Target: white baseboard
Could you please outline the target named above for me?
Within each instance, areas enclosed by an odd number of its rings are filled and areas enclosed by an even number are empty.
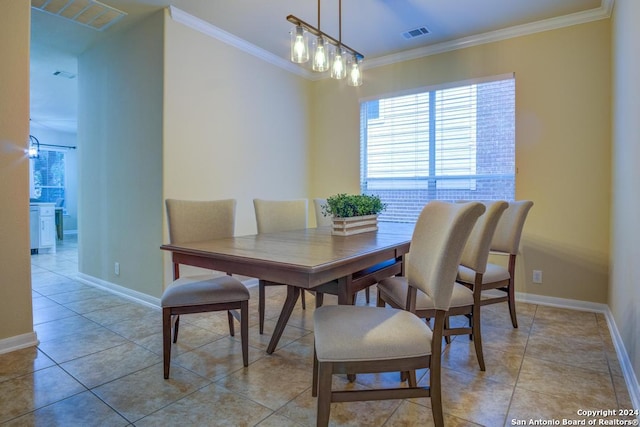
[[[577,310],[604,313],[617,355],[631,400],[634,409],[640,409],[640,385],[637,377],[634,371],[623,341],[611,312],[609,306],[605,304],[537,295],[516,292],[516,300],[522,302]],[[640,422],[640,417],[637,418]]]
[[[139,303],[155,308],[160,308],[161,306],[160,299],[104,280],[82,273],[77,273],[77,279],[85,284],[99,288]],[[242,282],[249,288],[258,285],[258,279],[250,278]]]
[[[15,336],[0,340],[0,354],[7,353],[18,350],[38,345],[39,343],[36,332],[31,332],[29,333]]]
[[[78,273],[77,278],[80,281],[88,285],[93,286],[108,291],[117,295],[153,308],[160,308],[160,299],[110,282],[98,278],[82,273]]]

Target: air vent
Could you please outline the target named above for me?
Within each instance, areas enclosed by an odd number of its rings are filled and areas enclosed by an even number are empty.
[[[423,27],[416,28],[408,31],[402,34],[405,39],[411,39],[429,34],[429,30],[426,27],[422,26]]]
[[[77,23],[99,31],[103,31],[127,15],[127,13],[111,7],[95,0],[31,0],[32,8],[73,21]]]
[[[55,76],[61,77],[69,79],[74,79],[76,76],[76,74],[67,71],[63,71],[57,70],[59,71],[56,71],[52,74]]]

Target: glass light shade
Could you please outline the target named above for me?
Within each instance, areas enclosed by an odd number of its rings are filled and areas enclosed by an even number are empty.
[[[309,55],[308,34],[302,26],[297,26],[290,32],[291,36],[291,61],[295,63],[306,63],[309,59]]]
[[[39,158],[39,142],[37,138],[31,135],[29,135],[29,146],[27,150],[26,151],[28,155],[29,158],[34,159]]]
[[[349,60],[347,65],[348,71],[348,75],[347,82],[349,86],[355,86],[355,87],[363,85],[362,75],[362,71],[358,59],[353,55]]]
[[[39,152],[36,146],[30,146],[27,152],[28,152],[28,157],[31,158],[38,158],[39,156]]]
[[[340,47],[336,47],[336,48],[332,55],[331,66],[331,77],[335,79],[343,79],[346,75],[346,67],[345,54],[344,50]]]
[[[322,72],[329,70],[329,59],[328,61],[329,54],[328,49],[328,45],[321,36],[313,41],[313,62],[312,67],[313,71]]]

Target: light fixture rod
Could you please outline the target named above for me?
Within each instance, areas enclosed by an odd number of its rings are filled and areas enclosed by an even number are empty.
[[[336,46],[342,47],[351,52],[357,59],[362,60],[365,56],[348,46],[309,24],[297,17],[293,15],[287,15],[286,20],[295,25],[300,26],[304,28],[309,32],[317,37],[322,37],[328,41],[332,44]]]
[[[341,41],[341,0],[339,0],[339,36],[338,40],[340,44],[342,44]]]

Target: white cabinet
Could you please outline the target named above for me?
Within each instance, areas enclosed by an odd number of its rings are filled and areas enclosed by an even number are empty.
[[[54,254],[56,250],[56,236],[55,213],[55,205],[51,203],[30,204],[30,214],[31,248],[32,252],[38,252],[41,250],[47,250]]]

